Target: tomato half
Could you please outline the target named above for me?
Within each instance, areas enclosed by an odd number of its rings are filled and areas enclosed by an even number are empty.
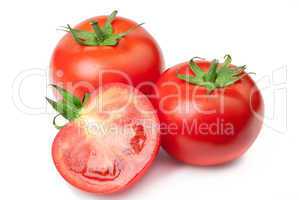
[[[212,165],[221,164],[235,159],[241,156],[250,146],[256,138],[262,126],[264,105],[262,97],[259,90],[252,79],[244,72],[241,79],[235,82],[224,88],[215,88],[210,94],[207,88],[187,82],[178,78],[178,74],[182,74],[187,79],[194,82],[199,81],[194,77],[194,73],[190,68],[190,63],[186,62],[175,66],[165,71],[157,82],[158,92],[157,91],[158,98],[154,101],[161,124],[162,146],[170,155],[179,160],[189,164],[198,165]],[[199,68],[206,73],[210,68],[211,62],[203,60],[197,60],[195,71]]]
[[[91,92],[98,87],[107,83],[119,82],[128,84],[136,87],[146,94],[151,94],[153,85],[157,80],[161,73],[161,68],[164,63],[161,51],[158,45],[152,36],[143,28],[137,25],[137,23],[131,20],[114,16],[113,20],[111,24],[114,34],[119,34],[130,31],[127,35],[119,39],[116,45],[102,45],[96,46],[80,45],[73,37],[71,33],[67,33],[58,43],[53,53],[50,64],[51,78],[53,83],[73,92],[77,96],[81,97],[87,92]],[[99,16],[86,20],[74,27],[75,29],[83,31],[93,32],[91,22],[96,22],[102,29],[109,16]]]
[[[159,146],[159,122],[152,105],[144,94],[129,86],[122,84],[109,84],[104,87],[94,92],[80,112],[79,117],[75,119],[60,130],[53,143],[52,148],[52,154],[55,165],[60,174],[72,185],[87,192],[102,194],[116,192],[126,188],[137,181],[145,172],[151,164],[157,153]]]

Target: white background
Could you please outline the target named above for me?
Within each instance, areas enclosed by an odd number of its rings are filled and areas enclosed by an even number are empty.
[[[298,85],[299,5],[297,0],[241,1],[189,0],[179,1],[155,0],[117,1],[112,0],[106,1],[70,1],[54,0],[48,1],[34,0],[12,0],[0,2],[0,58],[1,115],[0,158],[0,199],[43,199],[47,200],[66,199],[76,200],[91,199],[203,199],[207,200],[242,199],[299,199],[299,166],[298,97]],[[255,78],[263,92],[266,106],[266,122],[257,140],[247,153],[240,160],[224,166],[212,167],[191,167],[177,163],[161,151],[152,168],[143,179],[128,191],[118,194],[104,197],[87,194],[77,190],[67,184],[56,171],[51,159],[50,149],[52,141],[57,131],[51,124],[53,112],[45,112],[45,102],[46,88],[48,77],[44,74],[48,68],[50,57],[54,47],[64,33],[56,30],[57,27],[69,23],[73,25],[91,16],[108,14],[114,9],[119,9],[119,15],[141,22],[147,22],[144,26],[158,41],[164,53],[167,67],[187,60],[195,55],[208,58],[220,58],[227,53],[231,54],[235,64],[247,64],[250,71],[256,72]],[[23,102],[30,108],[22,106],[17,95],[19,90]],[[28,77],[25,73],[34,71],[37,75]],[[23,77],[27,77],[19,88],[18,83]]]

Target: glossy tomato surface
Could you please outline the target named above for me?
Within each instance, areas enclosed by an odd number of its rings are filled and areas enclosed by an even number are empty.
[[[158,88],[157,93],[158,98],[154,102],[157,109],[161,124],[162,146],[170,155],[179,160],[189,164],[198,165],[212,165],[221,164],[235,159],[241,156],[250,146],[256,138],[262,126],[264,105],[262,97],[260,92],[252,79],[247,75],[232,85],[225,88],[219,88],[208,94],[206,89],[200,86],[191,84],[177,78],[176,73],[182,74],[195,75],[189,69],[188,63],[182,63],[167,70],[162,75],[157,83]],[[196,63],[206,72],[210,66],[210,62],[206,61],[197,61]]]
[[[159,146],[159,122],[152,105],[144,94],[129,86],[122,84],[108,84],[108,85],[94,92],[88,101],[87,105],[83,107],[79,118],[71,122],[61,129],[55,139],[52,146],[52,154],[55,165],[60,174],[72,185],[84,191],[101,194],[116,192],[124,189],[137,181],[145,172],[151,164],[157,153]]]
[[[157,80],[160,75],[163,64],[163,59],[162,54],[158,45],[152,36],[142,27],[138,27],[122,38],[116,46],[81,46],[75,41],[70,33],[66,34],[58,43],[53,53],[50,64],[51,78],[53,83],[73,92],[77,96],[82,97],[85,92],[91,92],[103,84],[117,82],[125,83],[136,87],[146,94],[152,93],[152,84]],[[116,17],[112,23],[114,33],[122,33],[138,25],[133,21],[120,17]],[[89,19],[79,24],[75,28],[80,30],[93,31],[90,23],[92,20],[97,21],[100,26],[103,26],[107,18],[106,15]]]

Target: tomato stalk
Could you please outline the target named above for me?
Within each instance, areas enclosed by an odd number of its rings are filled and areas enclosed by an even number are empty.
[[[137,25],[131,28],[124,32],[120,33],[114,33],[112,23],[115,18],[116,18],[117,13],[116,9],[108,16],[103,27],[100,27],[97,21],[92,20],[90,23],[94,32],[91,32],[83,30],[75,29],[68,25],[66,27],[62,27],[64,31],[66,31],[70,33],[74,39],[79,45],[86,46],[113,46],[117,45],[120,39],[121,39],[140,26],[144,24],[142,23]]]
[[[56,101],[52,100],[47,97],[46,98],[47,101],[59,114],[54,117],[53,121],[53,125],[58,129],[62,128],[64,126],[57,125],[56,120],[58,116],[62,116],[63,117],[69,121],[71,121],[79,117],[80,115],[80,111],[87,101],[90,95],[89,93],[86,93],[83,98],[82,101],[77,97],[73,95],[69,92],[62,88],[56,85],[51,84],[50,86],[51,86],[58,91],[58,93],[62,96],[62,100]]]
[[[93,29],[94,30],[97,37],[98,41],[102,42],[104,39],[104,33],[101,29],[98,24],[99,23],[95,21],[91,21],[91,25]]]
[[[197,57],[192,58],[189,62],[189,65],[191,70],[194,74],[195,75],[178,74],[177,72],[177,78],[178,78],[192,84],[200,86],[207,88],[208,92],[209,93],[216,89],[217,88],[224,88],[229,86],[233,84],[242,78],[249,73],[245,73],[246,65],[237,67],[231,66],[231,62],[232,60],[230,55],[226,55],[224,63],[220,65],[218,61],[219,60],[214,59],[211,63],[208,72],[204,72],[194,61]]]

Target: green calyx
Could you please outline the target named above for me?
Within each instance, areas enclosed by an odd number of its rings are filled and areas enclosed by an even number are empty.
[[[91,94],[86,93],[83,98],[82,101],[77,97],[73,95],[69,92],[62,88],[56,85],[51,84],[50,86],[51,86],[58,91],[58,92],[62,97],[62,99],[58,101],[54,101],[46,97],[47,102],[56,110],[59,114],[54,117],[53,121],[53,125],[58,129],[62,128],[64,126],[57,125],[56,120],[58,116],[62,116],[63,117],[69,121],[71,121],[79,117],[80,116],[80,112],[83,107],[87,101],[90,95]]]
[[[82,30],[74,29],[69,25],[65,26],[67,27],[62,27],[64,31],[70,32],[75,41],[79,44],[83,46],[113,46],[117,45],[120,39],[121,39],[140,26],[144,24],[143,23],[131,28],[125,32],[116,34],[113,31],[112,23],[115,18],[117,14],[117,11],[113,11],[107,18],[103,27],[100,27],[97,21],[91,21],[90,23],[92,27],[93,31],[93,32],[86,31]]]
[[[244,65],[245,66],[234,67],[230,66],[232,60],[230,55],[226,55],[224,63],[220,65],[218,61],[219,60],[214,59],[211,63],[208,72],[204,72],[194,61],[197,57],[192,58],[189,62],[189,65],[191,70],[194,74],[194,76],[190,75],[182,74],[177,74],[177,78],[178,78],[192,84],[204,87],[208,90],[208,94],[217,88],[224,88],[233,84],[244,77],[244,76],[248,74],[249,73],[245,73],[246,66]]]

